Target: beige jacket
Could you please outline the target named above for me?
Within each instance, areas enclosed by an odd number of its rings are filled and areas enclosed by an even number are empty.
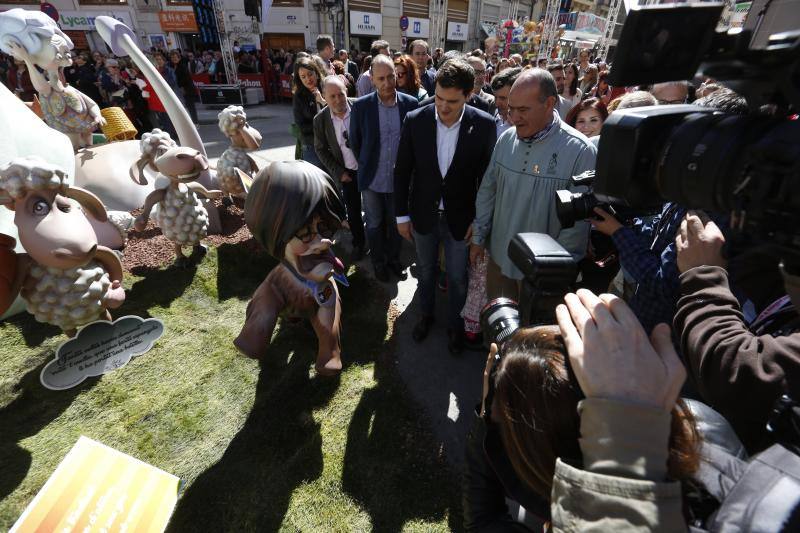
[[[551,499],[552,531],[557,532],[656,532],[673,533],[687,530],[682,511],[681,485],[677,482],[666,481],[670,413],[654,409],[602,399],[587,399],[578,404],[581,415],[581,448],[584,458],[584,471],[557,460]]]

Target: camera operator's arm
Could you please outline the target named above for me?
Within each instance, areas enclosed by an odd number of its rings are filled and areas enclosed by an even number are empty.
[[[800,335],[777,337],[752,333],[744,320],[738,301],[729,288],[728,275],[721,252],[724,240],[719,228],[713,223],[691,214],[686,217],[676,240],[678,251],[678,265],[682,273],[680,277],[680,293],[674,325],[680,337],[682,351],[689,365],[689,369],[704,400],[729,420],[737,434],[751,451],[765,445],[765,427],[775,401],[781,394],[788,393],[800,398]]]
[[[560,230],[556,239],[572,256],[575,261],[580,261],[586,254],[588,244],[590,225],[584,221],[577,221],[572,228],[564,228]],[[576,176],[590,170],[595,169],[596,157],[596,148],[592,143],[583,147],[576,159],[572,171],[572,176]],[[551,202],[550,207],[550,218],[555,227],[559,225],[555,202]],[[571,183],[567,188],[572,192],[586,192],[587,188],[584,186],[577,186]]]
[[[478,257],[485,253],[486,241],[490,235],[492,226],[497,188],[495,166],[496,168],[496,151],[492,156],[482,180],[476,198],[476,215],[472,227],[472,232],[470,250],[470,260],[473,264]]]
[[[634,314],[621,299],[608,295],[596,296],[589,291],[582,290],[566,296],[566,305],[558,306],[556,313],[574,374],[586,397],[579,405],[581,417],[581,449],[584,461],[583,470],[558,460],[553,485],[551,511],[553,531],[685,531],[680,484],[666,481],[671,414],[686,374],[672,346],[668,327],[659,324],[649,340]]]

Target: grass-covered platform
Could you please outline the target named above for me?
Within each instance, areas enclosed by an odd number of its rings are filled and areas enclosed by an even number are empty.
[[[275,262],[240,245],[226,244],[213,248],[197,267],[136,269],[126,277],[127,301],[113,316],[128,314],[162,319],[166,332],[151,351],[134,359],[125,367],[66,391],[49,391],[39,383],[39,372],[66,336],[24,314],[0,324],[0,531],[9,529],[81,434],[85,435],[181,477],[182,487],[169,531],[435,531],[461,528],[459,478],[451,473],[419,410],[409,401],[396,371],[388,293],[365,275],[351,268],[350,287],[342,290],[344,314],[343,349],[345,368],[339,379],[319,378],[313,372],[317,340],[306,324],[279,323],[268,359],[260,364],[239,355],[231,343],[242,325],[248,298]]]

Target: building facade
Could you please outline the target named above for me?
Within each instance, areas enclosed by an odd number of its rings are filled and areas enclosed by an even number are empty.
[[[316,37],[320,33],[333,34],[337,48],[368,50],[371,42],[377,39],[387,40],[393,49],[404,49],[407,43],[416,39],[426,39],[433,48],[454,49],[466,51],[479,47],[488,36],[492,35],[497,24],[504,19],[537,18],[546,0],[274,0],[268,14],[259,22],[246,15],[243,0],[222,0],[222,27],[243,49],[268,48],[291,50],[314,50]],[[94,18],[100,15],[108,15],[119,19],[134,30],[143,48],[184,49],[218,47],[218,25],[214,12],[214,0],[48,0],[59,13],[59,23],[80,49],[105,50],[104,45],[94,27]],[[39,0],[0,0],[0,10],[14,8],[39,9]]]

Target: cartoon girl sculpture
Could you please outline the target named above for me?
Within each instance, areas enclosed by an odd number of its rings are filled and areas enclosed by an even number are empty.
[[[105,120],[101,115],[98,105],[87,96],[73,87],[64,84],[62,69],[72,65],[70,51],[74,46],[70,38],[62,32],[54,20],[43,12],[16,8],[0,13],[0,50],[11,55],[25,63],[34,87],[38,92],[42,111],[46,123],[51,127],[67,135],[71,140],[75,150],[92,144],[92,132],[99,126],[105,125]],[[36,66],[44,70],[45,74],[41,73]]]
[[[345,209],[332,179],[316,166],[301,160],[272,163],[258,173],[247,195],[244,218],[255,239],[274,257],[281,260],[257,289],[247,308],[244,327],[234,342],[238,350],[249,357],[260,359],[265,356],[279,315],[308,318],[318,338],[319,346],[315,368],[320,375],[331,376],[341,372],[340,322],[341,304],[335,280],[347,286],[343,263],[333,254],[334,234],[345,218]]]

